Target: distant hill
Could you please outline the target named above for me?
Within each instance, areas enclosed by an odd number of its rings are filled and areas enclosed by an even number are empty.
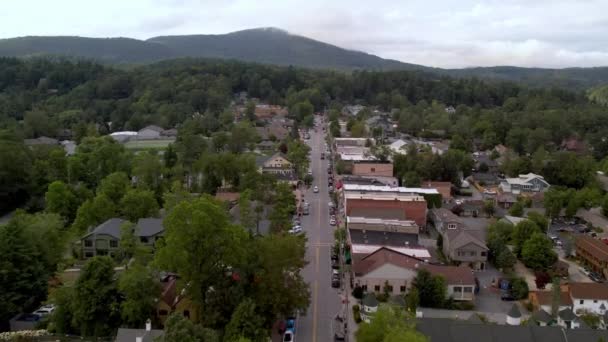
[[[61,36],[57,37],[25,37],[0,40],[0,56],[26,57],[52,55],[60,55],[89,58],[104,62],[117,63],[147,63],[174,58],[189,57],[232,59],[261,63],[341,70],[419,70],[456,77],[473,77],[521,82],[533,86],[554,86],[578,90],[608,84],[608,67],[552,69],[511,67],[507,66],[454,69],[446,69],[434,68],[387,59],[362,52],[340,48],[336,46],[293,34],[274,28],[259,28],[215,35],[158,36],[144,41],[130,38],[93,38]]]

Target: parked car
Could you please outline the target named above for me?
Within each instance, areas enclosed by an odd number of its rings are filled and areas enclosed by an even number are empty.
[[[503,291],[501,295],[501,300],[504,301],[514,301],[517,299],[509,292],[511,291]]]
[[[604,281],[602,277],[598,274],[595,272],[590,272],[588,275],[589,278],[593,281],[599,283],[603,283]]]
[[[321,158],[320,159],[324,160],[325,158],[325,153],[321,153]]]
[[[303,231],[301,226],[294,226],[293,228],[288,231],[291,234],[298,234],[303,232],[301,231]]]
[[[47,305],[44,305],[39,308],[35,311],[34,310],[33,314],[38,315],[42,317],[45,317],[51,314],[52,314],[55,309],[55,306],[51,304]]]
[[[333,190],[333,186],[331,185],[329,185],[328,190],[330,192],[334,191]]]
[[[319,191],[319,190],[318,186],[314,186],[313,188],[313,192],[316,193],[320,192]]]
[[[293,342],[294,340],[294,334],[292,331],[286,330],[283,337],[283,342]]]
[[[332,269],[339,269],[339,263],[337,259],[333,259],[332,257],[331,261],[331,265]]]
[[[334,288],[339,288],[340,286],[340,279],[339,275],[334,275],[336,274],[332,275],[332,279],[331,280],[333,289]]]
[[[333,216],[331,219],[330,217],[330,225],[335,226],[336,224],[336,220]]]

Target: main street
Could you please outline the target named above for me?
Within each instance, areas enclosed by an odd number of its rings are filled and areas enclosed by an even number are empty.
[[[310,204],[310,215],[302,216],[302,226],[307,235],[308,240],[307,247],[307,258],[308,264],[303,271],[304,279],[309,283],[311,292],[311,303],[307,313],[299,317],[298,325],[295,340],[305,342],[324,342],[333,341],[332,320],[341,308],[341,303],[338,290],[331,287],[331,250],[334,240],[334,227],[329,225],[329,211],[328,204],[330,200],[328,192],[327,171],[328,163],[327,159],[321,161],[321,154],[324,150],[325,140],[324,132],[319,127],[316,132],[312,132],[310,142],[311,150],[311,167],[314,179],[313,186],[305,193],[305,198]],[[315,185],[319,187],[319,192],[315,193],[311,190]]]

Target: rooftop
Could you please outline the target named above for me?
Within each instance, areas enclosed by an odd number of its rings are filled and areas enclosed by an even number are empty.
[[[389,226],[410,227],[417,226],[416,221],[409,220],[387,219],[379,218],[375,218],[356,216],[347,216],[347,223],[361,223],[368,224],[385,225]]]
[[[603,283],[570,283],[570,293],[572,298],[579,299],[608,300],[608,285]]]
[[[400,247],[418,247],[418,236],[415,234],[396,232],[376,231],[353,229],[348,229],[352,244],[365,245],[376,245]]]
[[[599,240],[598,240],[586,235],[579,235],[576,239],[576,244],[577,248],[582,248],[594,256],[598,259],[602,261],[608,261],[608,246]]]
[[[381,210],[378,210],[375,208],[355,207],[350,210],[350,216],[356,217],[377,218],[381,219],[398,220],[405,220],[406,218],[405,214],[403,210],[399,208],[385,208]]]
[[[406,194],[440,194],[436,189],[420,188],[396,187],[385,186],[377,185],[368,185],[348,184],[344,184],[344,190],[349,191],[356,192],[354,191],[365,192],[367,191],[372,192],[401,193]]]
[[[431,257],[429,251],[425,248],[420,247],[420,248],[397,247],[393,246],[373,245],[362,244],[354,244],[350,247],[353,254],[358,254],[369,255],[382,248],[386,248],[400,253],[422,259],[430,259]]]

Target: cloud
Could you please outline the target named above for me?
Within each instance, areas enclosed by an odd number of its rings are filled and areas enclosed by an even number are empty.
[[[106,0],[102,2],[71,0],[57,0],[50,2],[21,0],[6,2],[0,15],[0,35],[7,37],[29,35],[82,35],[99,37],[125,36],[143,39],[159,35],[176,34],[215,34],[256,27],[276,27],[346,48],[363,51],[406,62],[443,67],[506,65],[554,67],[607,65],[608,0],[461,0],[457,2],[446,0],[413,0],[403,1],[381,0],[335,0],[330,2],[321,0],[298,1],[294,0]]]

